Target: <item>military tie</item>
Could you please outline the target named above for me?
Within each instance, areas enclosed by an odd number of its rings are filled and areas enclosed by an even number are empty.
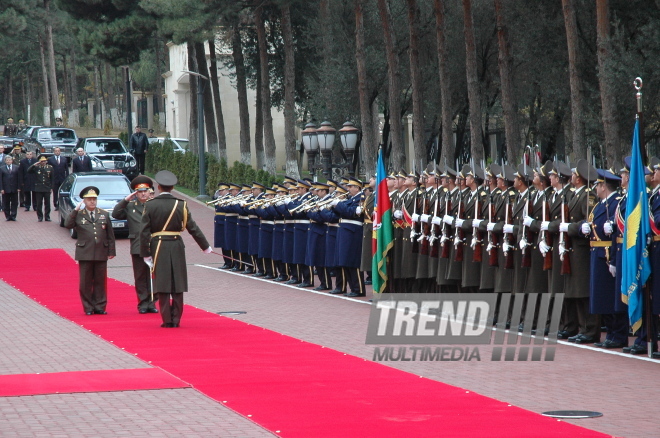
[[[90,212],[90,217],[92,222],[94,222],[94,213],[92,212]]]

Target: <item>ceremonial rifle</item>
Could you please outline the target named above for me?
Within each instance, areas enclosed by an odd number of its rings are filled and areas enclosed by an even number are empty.
[[[570,247],[570,239],[566,234],[566,232],[560,232],[559,241],[559,253],[562,264],[560,273],[563,275],[571,274],[571,268],[569,255]],[[562,223],[565,223],[566,217],[568,217],[568,206],[566,202],[566,197],[563,193],[561,211],[562,215]]]
[[[473,226],[473,235],[472,239],[471,246],[473,250],[473,262],[482,262],[482,246],[483,238],[480,231],[478,227]],[[474,225],[474,220],[478,220],[480,215],[480,208],[478,188],[477,188],[475,204],[475,210],[474,214],[473,223]]]
[[[464,233],[461,227],[456,227],[455,230],[454,244],[455,248],[455,256],[454,260],[457,262],[463,262],[463,253]],[[456,219],[461,219],[464,214],[464,206],[462,202],[463,198],[463,194],[459,187],[459,203],[457,211]]]

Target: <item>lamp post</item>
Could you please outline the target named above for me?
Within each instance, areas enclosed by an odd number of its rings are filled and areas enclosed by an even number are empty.
[[[332,150],[335,139],[336,131],[332,126],[330,122],[326,121],[321,123],[321,127],[316,130],[319,147],[322,157],[323,172],[326,178],[327,179],[332,177]]]
[[[308,157],[308,168],[315,182],[317,180],[316,171],[315,159],[318,153],[318,149],[319,145],[318,140],[316,125],[313,123],[308,123],[305,128],[302,132],[302,140],[303,146]]]
[[[351,121],[346,121],[343,125],[339,132],[342,145],[342,147],[347,156],[347,160],[349,164],[349,175],[353,177],[355,176],[356,170],[354,167],[354,157],[360,138],[361,131],[353,125]]]
[[[205,152],[204,120],[203,99],[203,84],[202,80],[209,80],[207,77],[196,72],[182,70],[183,73],[187,73],[197,77],[198,84],[197,91],[198,123],[199,164],[199,194],[196,199],[205,200],[210,199],[206,192],[206,175]]]

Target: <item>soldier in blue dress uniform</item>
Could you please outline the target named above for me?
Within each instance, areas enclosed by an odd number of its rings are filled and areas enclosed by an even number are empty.
[[[236,233],[236,249],[240,263],[239,270],[245,274],[249,274],[253,273],[253,265],[248,254],[249,248],[249,223],[248,212],[245,206],[247,203],[251,201],[250,190],[251,192],[251,186],[243,184],[238,196],[243,196],[243,198],[236,203],[231,205],[231,211],[238,214],[237,228]]]
[[[274,281],[279,282],[284,281],[288,281],[288,276],[286,268],[286,264],[283,259],[284,232],[285,224],[284,216],[278,210],[277,201],[269,204],[267,210],[273,218],[274,225],[272,247],[272,257],[275,268],[273,275],[275,275]],[[287,195],[288,191],[285,186],[276,184],[275,187],[276,195],[276,199]]]
[[[266,187],[259,183],[253,181],[251,188],[252,193],[252,197],[250,201],[251,206],[246,206],[245,212],[247,213],[248,219],[248,254],[250,258],[252,266],[245,274],[251,273],[256,277],[261,277],[266,275],[263,265],[263,261],[259,259],[258,252],[259,254],[260,228],[261,222],[259,216],[254,212],[257,207],[257,201],[263,198]]]
[[[299,207],[306,203],[313,201],[314,195],[309,191],[312,186],[306,180],[299,180],[297,184],[298,197],[287,205],[289,212],[294,223],[292,262],[296,267],[298,274],[298,282],[292,283],[302,287],[308,287],[313,286],[313,280],[312,267],[307,265],[305,261],[307,246],[307,235],[310,223],[304,211]]]
[[[346,278],[342,269],[338,268],[336,255],[337,241],[337,237],[340,215],[333,209],[331,204],[326,204],[319,209],[320,218],[326,223],[328,228],[326,236],[325,246],[326,250],[325,265],[330,277],[334,272],[335,280],[335,286],[330,292],[330,294],[342,294],[346,293]],[[342,199],[348,195],[348,191],[335,182],[328,181],[332,191],[330,194],[333,199]],[[336,184],[336,187],[333,191],[332,184]],[[327,285],[332,289],[332,284]]]
[[[222,253],[224,257],[224,264],[220,269],[229,269],[232,265],[230,250],[225,246],[225,235],[226,213],[221,206],[216,203],[215,206],[214,229],[214,248],[222,248]],[[230,186],[226,183],[222,182],[218,184],[218,188],[216,192],[216,200],[222,199],[224,200],[228,195]]]
[[[241,267],[238,258],[237,236],[238,222],[238,213],[234,212],[231,203],[227,203],[220,208],[225,214],[225,238],[224,242],[226,247],[230,252],[230,256],[232,257],[232,271],[238,271]],[[229,193],[232,198],[237,198],[242,186],[237,184],[231,183],[229,186]]]
[[[318,291],[329,290],[331,285],[331,280],[328,268],[326,266],[326,236],[329,228],[317,207],[312,207],[306,214],[310,221],[310,228],[308,233],[307,246],[307,250],[305,262],[308,266],[312,266],[316,268],[317,274],[321,285],[313,289]],[[317,203],[327,202],[331,195],[329,192],[329,185],[317,182],[313,184],[316,190],[316,194],[319,199]]]
[[[274,275],[275,269],[273,257],[273,245],[274,223],[277,214],[275,210],[271,210],[267,204],[275,196],[276,192],[276,188],[267,188],[263,193],[264,202],[255,207],[254,212],[260,219],[258,250],[259,267],[263,275],[255,274],[255,277],[259,276],[265,279],[275,279]]]

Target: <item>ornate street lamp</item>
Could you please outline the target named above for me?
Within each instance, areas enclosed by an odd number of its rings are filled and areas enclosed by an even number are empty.
[[[354,157],[360,138],[361,131],[353,125],[351,121],[346,121],[343,125],[339,132],[343,150],[347,157],[349,173],[350,176],[355,176]]]
[[[313,123],[308,123],[305,128],[302,132],[302,140],[303,146],[308,157],[308,169],[315,181],[316,179],[316,175],[315,173],[316,169],[315,160],[318,153],[319,144],[318,140],[317,131],[317,126]]]
[[[336,131],[332,126],[330,122],[326,121],[320,125],[322,126],[316,130],[316,133],[319,147],[322,157],[323,172],[326,178],[331,178],[332,174],[332,150],[335,139]]]

